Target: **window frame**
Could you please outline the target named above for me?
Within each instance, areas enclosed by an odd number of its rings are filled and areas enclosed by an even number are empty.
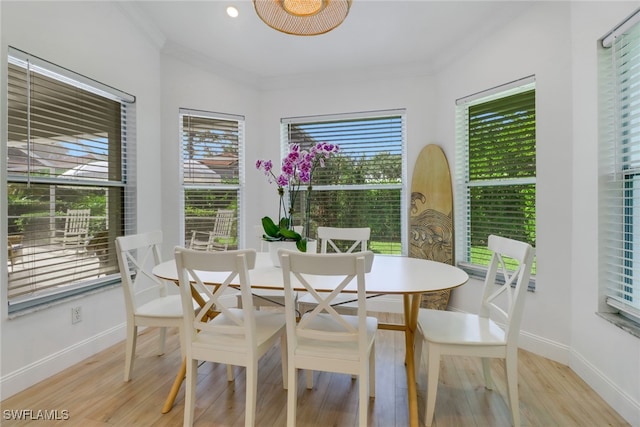
[[[599,52],[599,165],[598,222],[600,230],[598,241],[599,253],[599,314],[640,337],[640,270],[634,266],[640,264],[640,239],[634,236],[640,217],[640,183],[638,179],[640,175],[640,106],[638,102],[640,95],[640,73],[638,69],[640,63],[640,9],[600,40]]]
[[[120,104],[118,115],[111,118],[120,122],[118,144],[106,143],[109,169],[113,164],[118,170],[118,178],[111,174],[105,179],[96,179],[63,174],[56,171],[55,174],[42,175],[32,172],[29,165],[23,174],[9,171],[9,160],[5,165],[5,189],[10,185],[74,188],[81,191],[101,188],[108,192],[118,191],[120,195],[117,201],[105,199],[106,219],[118,222],[118,226],[113,228],[114,232],[130,233],[134,231],[136,210],[135,199],[135,119],[136,101],[135,97],[124,92],[13,47],[8,46],[6,67],[24,68],[27,87],[30,87],[30,73],[34,73],[57,83],[61,90],[52,92],[61,99],[72,86],[78,93],[85,93]],[[14,298],[9,296],[11,267],[7,268],[9,276],[6,282],[8,313],[12,315],[80,295],[95,291],[101,288],[118,284],[120,279],[117,267],[115,248],[106,241],[107,247],[103,253],[108,260],[108,271],[101,276],[102,265],[94,277],[87,276],[77,281],[68,281],[53,285],[46,285]],[[36,136],[31,136],[30,129],[38,129],[38,124],[31,125],[29,118],[30,104],[24,106],[27,115],[25,132],[27,148],[36,146]],[[67,159],[76,158],[78,166],[87,165],[86,152],[67,148],[65,154]],[[9,235],[9,203],[7,203],[7,216],[4,224],[5,232]],[[43,248],[50,245],[29,239],[34,248]],[[25,273],[29,277],[38,277],[35,263],[29,268],[33,271]],[[62,124],[60,132],[73,128],[69,121]],[[4,146],[9,147],[9,131],[3,135]],[[4,119],[8,121],[11,109],[7,108]],[[50,115],[42,117],[53,117],[52,110],[41,110]],[[7,85],[15,81],[8,75]],[[60,133],[57,137],[73,137]],[[56,217],[51,215],[49,222],[54,221]],[[57,136],[52,134],[52,141]],[[91,245],[89,240],[84,244]],[[98,116],[90,116],[96,120]]]
[[[399,190],[400,194],[399,207],[400,231],[400,253],[393,253],[404,256],[408,255],[408,218],[407,211],[408,207],[407,200],[408,195],[407,184],[407,154],[406,109],[392,109],[386,110],[294,117],[281,118],[281,159],[289,152],[290,137],[289,132],[289,126],[318,125],[322,123],[332,123],[337,127],[342,123],[361,120],[366,121],[400,119],[400,161],[401,165],[400,182],[396,183],[383,183],[324,185],[313,182],[312,189],[313,193],[354,191],[371,190]],[[318,140],[313,139],[313,143],[324,142],[338,144],[343,150],[346,146],[344,140],[349,138],[341,138],[341,134],[337,133]],[[303,186],[300,190],[304,198],[306,198],[307,189]],[[333,224],[324,224],[317,223],[318,226],[341,226]],[[370,243],[375,239],[375,233],[372,226],[372,233]],[[311,142],[302,147],[302,149],[309,149]],[[383,148],[378,153],[386,153]],[[389,246],[393,246],[393,242],[389,242]],[[330,164],[336,160],[329,160]],[[368,225],[359,224],[363,227]],[[312,206],[314,201],[312,196]],[[311,237],[315,237],[312,232]]]
[[[181,154],[179,162],[181,182],[180,191],[180,214],[181,234],[184,240],[184,246],[189,247],[189,239],[188,234],[193,227],[187,229],[186,204],[185,199],[187,191],[192,190],[218,192],[236,191],[236,212],[234,224],[236,244],[228,247],[228,249],[235,249],[242,246],[242,215],[244,203],[243,199],[245,192],[245,149],[246,145],[245,136],[245,116],[185,108],[180,108],[178,117],[179,123],[180,150]],[[237,183],[193,182],[188,184],[185,180],[185,162],[188,160],[184,151],[188,151],[185,135],[184,122],[185,118],[190,116],[204,120],[210,119],[214,121],[235,122],[237,127],[237,167],[234,172],[237,176]],[[202,228],[195,227],[197,231],[205,231],[213,228],[215,220],[212,216],[212,222]]]
[[[536,176],[517,178],[496,178],[474,181],[470,180],[469,151],[469,108],[488,103],[532,90],[536,91],[535,76],[532,75],[467,96],[456,100],[456,191],[455,199],[456,203],[455,228],[455,236],[456,264],[463,269],[472,277],[482,279],[486,276],[487,266],[471,262],[471,189],[475,188],[520,185],[536,185]],[[535,260],[534,263],[534,271],[531,275],[528,288],[529,291],[535,291]],[[534,247],[536,242],[531,242]]]

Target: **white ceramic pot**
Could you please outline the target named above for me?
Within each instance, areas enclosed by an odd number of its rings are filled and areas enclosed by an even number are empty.
[[[297,250],[296,243],[295,241],[268,241],[267,243],[268,249],[270,256],[272,262],[275,267],[280,267],[280,261],[278,255],[278,250],[282,248],[290,250]],[[308,240],[307,243],[307,253],[317,253],[317,240]]]

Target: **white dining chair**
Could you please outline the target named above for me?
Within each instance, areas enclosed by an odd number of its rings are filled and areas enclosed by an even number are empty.
[[[425,426],[431,426],[434,415],[441,355],[481,357],[486,389],[492,389],[493,385],[490,363],[491,358],[504,359],[507,384],[507,393],[514,426],[520,426],[517,368],[518,336],[534,255],[534,248],[526,243],[502,237],[491,235],[488,241],[488,247],[493,253],[484,284],[484,288],[479,313],[475,314],[429,309],[420,309],[415,337],[415,361],[420,364],[422,347],[426,345],[427,384]],[[514,261],[518,268],[512,270]],[[498,276],[504,279],[497,281]]]
[[[370,235],[370,227],[355,228],[351,227],[328,227],[320,226],[317,230],[317,234],[321,244],[321,253],[351,253],[355,251],[366,251]]]
[[[366,251],[370,237],[370,228],[366,227],[358,228],[326,227],[320,226],[317,230],[318,239],[320,240],[320,253],[351,253],[355,251]],[[346,314],[355,314],[357,309],[357,304],[353,295],[340,295],[334,301],[334,308],[339,312]],[[313,309],[316,305],[315,299],[309,295],[304,295],[299,298],[298,303],[299,310],[303,313]]]
[[[167,283],[152,274],[152,268],[161,262],[160,249],[163,237],[160,230],[126,236],[120,236],[115,239],[118,260],[124,297],[127,320],[127,334],[125,348],[125,366],[124,381],[130,381],[135,355],[138,327],[160,327],[158,354],[163,354],[164,350],[167,327],[175,327],[179,329],[181,344],[183,337],[183,310],[179,293],[169,294]]]
[[[334,372],[355,375],[358,379],[359,410],[358,417],[360,426],[367,426],[368,399],[375,396],[375,342],[378,324],[377,319],[366,315],[365,273],[370,272],[374,256],[371,251],[334,254],[310,254],[280,249],[279,253],[284,282],[288,359],[288,372],[287,425],[293,427],[296,422],[297,394],[297,370]],[[357,296],[358,306],[356,315],[339,314],[330,304],[352,281],[357,288]],[[302,315],[298,322],[295,303],[291,293],[295,287],[302,287],[313,296],[318,304],[315,309]],[[333,289],[333,292],[318,292],[319,287],[323,289]],[[312,383],[307,376],[307,388],[312,388]]]
[[[282,363],[283,387],[287,387],[287,353],[284,314],[274,312],[256,311],[252,305],[249,272],[255,265],[256,251],[251,249],[215,252],[207,252],[175,247],[175,257],[183,308],[186,312],[193,302],[192,296],[195,291],[205,300],[199,312],[195,314],[190,312],[184,316],[186,367],[184,426],[192,426],[194,418],[198,361],[207,361],[245,367],[246,384],[245,407],[245,426],[254,426],[256,422],[256,413],[258,366],[259,359],[280,339]],[[221,301],[230,283],[238,277],[242,295],[244,308],[226,307]],[[202,272],[216,272],[222,274],[220,285],[212,289],[204,284],[201,278]]]

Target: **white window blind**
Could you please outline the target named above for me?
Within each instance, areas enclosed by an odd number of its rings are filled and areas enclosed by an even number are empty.
[[[288,144],[299,144],[302,149],[307,149],[320,142],[338,144],[340,151],[328,161],[325,168],[316,168],[313,178],[311,196],[310,236],[317,237],[317,226],[348,227],[371,227],[370,247],[374,252],[388,254],[406,254],[406,237],[407,233],[405,192],[406,178],[406,115],[404,110],[391,110],[352,114],[288,118],[282,120],[283,153],[288,153]],[[295,212],[302,212],[307,191],[303,188],[304,196]]]
[[[636,18],[634,24],[615,34],[609,48],[601,49],[600,61],[600,150],[599,154],[600,168],[599,216],[600,234],[600,277],[607,303],[624,314],[640,320],[640,27]]]
[[[192,237],[201,242],[207,239],[207,235],[216,228],[216,219],[221,212],[233,210],[233,220],[229,235],[222,237],[223,247],[235,250],[238,246],[238,222],[241,200],[241,184],[244,180],[243,175],[244,117],[233,115],[185,109],[180,109],[180,128],[182,152],[182,171],[184,215],[185,245],[189,246]]]
[[[535,246],[536,230],[536,125],[535,92],[531,77],[517,82],[466,98],[457,104],[457,160],[456,175],[458,212],[456,216],[456,256],[458,263],[473,272],[482,271],[490,262],[490,252],[487,248],[488,236],[494,234],[527,242]]]
[[[8,126],[7,133],[8,221],[7,226],[10,250],[8,292],[10,312],[114,282],[119,278],[115,253],[114,238],[131,230],[135,215],[135,175],[132,170],[134,151],[135,100],[132,96],[16,49],[10,48],[8,62]]]

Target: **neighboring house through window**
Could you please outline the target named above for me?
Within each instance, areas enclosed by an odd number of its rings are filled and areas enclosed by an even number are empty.
[[[9,313],[119,281],[114,239],[132,229],[135,212],[135,183],[129,178],[134,177],[135,98],[127,94],[16,49],[9,48],[8,69],[7,192],[8,271],[7,290]]]
[[[492,234],[527,242],[534,246],[536,242],[536,115],[534,78],[530,77],[462,99],[457,101],[456,205],[456,262],[471,273],[483,276],[490,261],[491,254],[487,247],[488,236]],[[534,264],[532,274],[536,274]]]
[[[341,150],[327,162],[326,168],[318,168],[314,171],[311,195],[310,236],[315,238],[318,226],[343,227],[371,227],[370,249],[377,253],[390,254],[407,254],[406,193],[406,114],[404,110],[391,110],[339,115],[287,118],[282,120],[282,153],[288,153],[288,144],[299,144],[302,149],[308,149],[319,142],[338,144]],[[296,212],[302,212],[305,201],[302,197]]]
[[[244,117],[232,115],[185,109],[179,109],[182,155],[182,165],[184,233],[185,245],[194,249],[211,250],[237,249],[240,228],[238,222],[240,209],[244,137]]]

